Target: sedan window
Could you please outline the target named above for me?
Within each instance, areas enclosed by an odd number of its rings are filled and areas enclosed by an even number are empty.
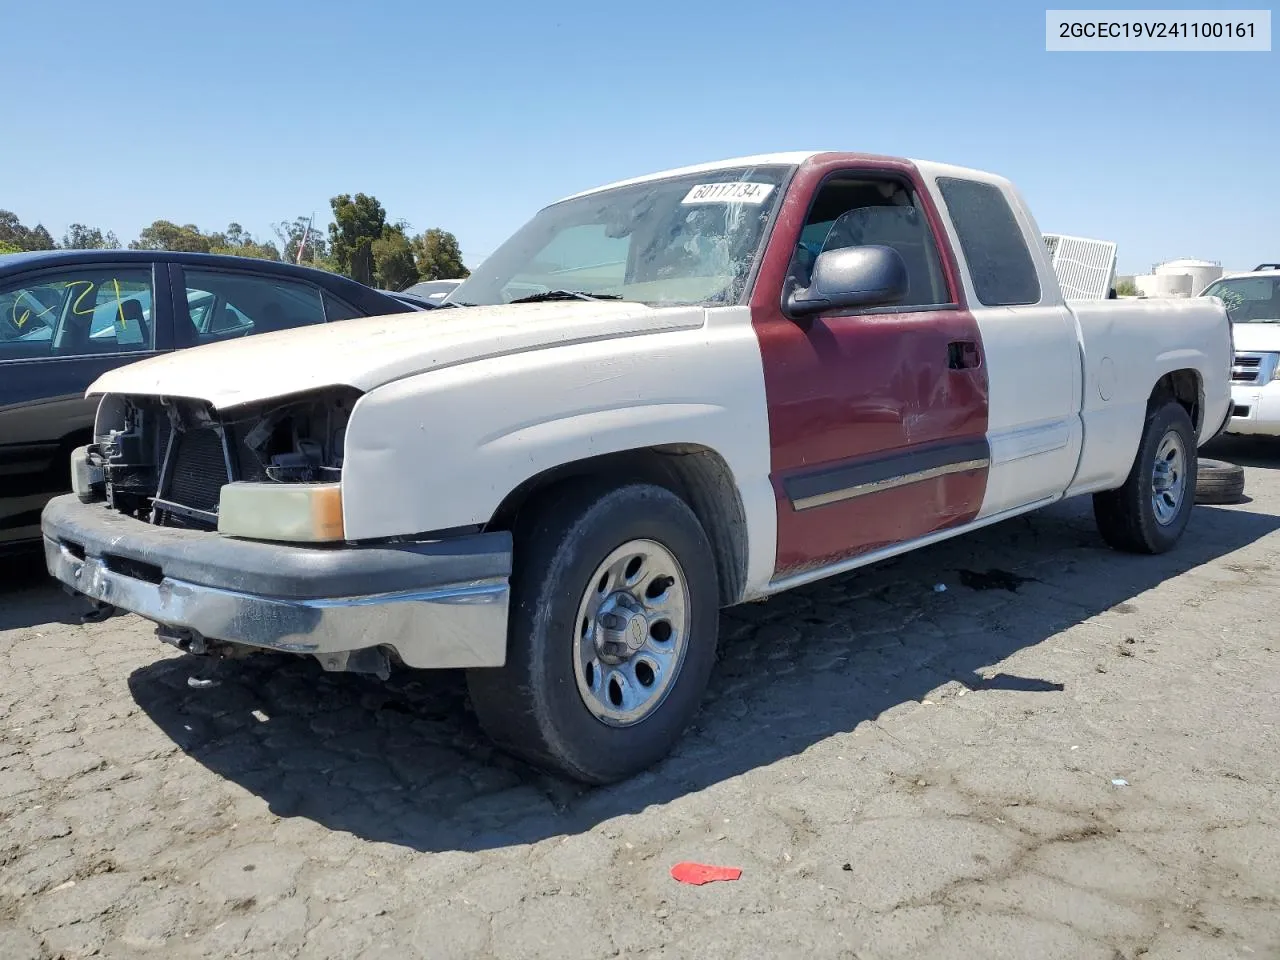
[[[271,277],[258,277],[230,272],[185,269],[185,278],[189,325],[185,325],[186,345],[193,345],[325,322],[325,313],[318,288],[306,283]]]
[[[0,286],[0,361],[57,356],[91,356],[106,353],[146,352],[154,348],[153,289],[150,268],[85,267],[64,271],[40,273],[28,279],[11,280]]]

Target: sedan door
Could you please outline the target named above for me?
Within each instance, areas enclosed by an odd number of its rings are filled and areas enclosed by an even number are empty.
[[[171,346],[171,321],[167,272],[150,262],[95,262],[41,269],[0,280],[0,548],[39,536],[39,513],[50,497],[69,489],[68,454],[76,446],[90,441],[97,400],[83,396],[90,385],[106,371],[162,352]]]

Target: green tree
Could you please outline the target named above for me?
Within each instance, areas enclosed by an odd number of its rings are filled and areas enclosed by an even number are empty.
[[[261,243],[257,241],[237,223],[231,222],[225,232],[208,234],[209,252],[216,254],[249,257],[271,260],[280,260],[279,250],[270,242]]]
[[[0,254],[21,253],[21,248],[7,242],[0,240]]]
[[[334,221],[329,227],[331,255],[339,271],[360,282],[371,285],[374,281],[373,243],[382,238],[386,222],[386,211],[375,198],[361,193],[353,195],[345,194],[333,197],[330,201]]]
[[[1116,283],[1115,289],[1118,296],[1138,296],[1138,291],[1135,281],[1131,278],[1124,278]]]
[[[71,223],[64,234],[60,246],[65,249],[118,249],[121,245],[113,231],[104,231],[97,227],[92,228],[80,223]]]
[[[0,209],[0,242],[19,251],[49,250],[56,248],[52,237],[41,223],[32,228],[25,227],[14,212]]]
[[[463,263],[462,256],[456,237],[451,233],[439,228],[432,228],[412,239],[412,243],[420,280],[459,279],[468,277],[470,272]]]
[[[286,221],[272,224],[272,229],[278,239],[283,259],[288,262],[333,270],[333,266],[329,261],[329,249],[328,244],[320,228],[312,224],[308,232],[308,225],[311,221],[310,217],[300,216],[291,221]],[[299,247],[302,243],[305,235],[305,245],[300,262],[298,256]]]
[[[398,291],[408,287],[419,279],[412,247],[403,224],[384,226],[383,235],[372,244],[375,281],[380,288]]]
[[[211,247],[210,238],[206,236],[193,224],[179,226],[167,220],[157,220],[141,231],[138,239],[129,245],[130,249],[141,250],[157,250],[208,253]]]

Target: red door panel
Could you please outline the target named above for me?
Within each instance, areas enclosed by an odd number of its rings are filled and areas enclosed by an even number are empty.
[[[988,473],[987,380],[977,322],[964,307],[953,258],[937,225],[937,214],[908,164],[837,156],[816,158],[798,170],[779,215],[752,298],[752,318],[761,347],[770,426],[771,476],[777,503],[778,529],[775,577],[781,577],[916,538],[973,519],[981,507]],[[782,315],[782,284],[814,191],[829,172],[885,170],[913,180],[919,203],[930,219],[956,307],[908,312],[816,317],[804,326]]]

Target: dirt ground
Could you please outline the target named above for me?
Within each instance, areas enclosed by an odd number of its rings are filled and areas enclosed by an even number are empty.
[[[0,959],[68,957],[476,958],[1069,958],[1073,960],[1280,957],[1280,445],[1231,443],[1215,453],[1249,465],[1247,504],[1198,508],[1180,549],[1159,558],[1124,557],[1102,547],[1085,503],[1073,503],[723,615],[721,658],[704,711],[672,759],[615,789],[585,790],[536,774],[497,754],[481,738],[457,675],[399,673],[389,682],[323,673],[312,662],[269,656],[227,665],[220,687],[189,688],[194,662],[158,642],[144,622],[128,616],[80,626],[76,603],[48,585],[38,556],[7,565],[0,615]],[[683,859],[742,868],[740,880],[695,887],[675,883],[668,870]]]

